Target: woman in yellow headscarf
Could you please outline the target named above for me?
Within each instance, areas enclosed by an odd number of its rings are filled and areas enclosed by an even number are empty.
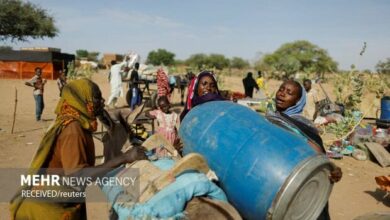
[[[92,134],[97,128],[97,117],[100,117],[104,111],[104,102],[99,87],[89,79],[79,79],[69,83],[63,88],[61,98],[55,110],[57,117],[54,123],[48,130],[43,138],[37,151],[32,161],[29,171],[30,175],[43,173],[38,173],[38,169],[49,168],[44,173],[49,174],[52,172],[59,175],[82,176],[96,177],[102,175],[110,169],[116,167],[124,163],[131,163],[138,159],[145,159],[144,150],[140,148],[133,148],[124,154],[105,163],[94,168],[104,168],[83,170],[81,168],[94,167],[95,155],[94,144]],[[86,212],[85,203],[57,202],[34,201],[27,199],[22,196],[22,190],[28,190],[34,188],[31,186],[23,186],[18,192],[12,200],[10,208],[12,219],[86,219]]]

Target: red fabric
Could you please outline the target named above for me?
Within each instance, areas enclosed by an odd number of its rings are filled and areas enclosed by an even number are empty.
[[[165,96],[169,97],[169,93],[170,89],[169,86],[169,81],[167,75],[163,70],[161,67],[157,72],[157,91],[158,97]]]
[[[188,88],[187,101],[187,109],[191,109],[192,107],[192,99],[194,95],[194,88],[196,84],[197,80],[197,77],[194,77],[191,81]]]
[[[232,98],[235,99],[242,99],[246,97],[245,94],[241,93],[242,92],[237,92],[233,91],[232,94]]]
[[[35,68],[39,66],[42,70],[42,78],[49,79],[57,79],[59,75],[58,71],[54,71],[54,67],[53,63],[37,62],[12,61],[0,61],[0,78],[5,78],[24,79],[28,79],[32,78],[35,74]]]

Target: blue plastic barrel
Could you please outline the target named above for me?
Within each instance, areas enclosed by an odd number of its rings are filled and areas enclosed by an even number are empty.
[[[306,139],[271,123],[257,113],[246,107],[231,102],[219,101],[205,103],[194,108],[185,117],[180,127],[179,134],[184,144],[184,154],[195,152],[202,154],[206,159],[211,169],[217,174],[222,188],[227,195],[229,200],[245,219],[315,219],[320,213],[328,200],[332,187],[328,177],[331,166],[327,158],[323,155],[316,153],[307,143]]]
[[[390,121],[390,96],[384,96],[383,98],[382,96],[381,103],[381,112],[380,119],[383,120]]]

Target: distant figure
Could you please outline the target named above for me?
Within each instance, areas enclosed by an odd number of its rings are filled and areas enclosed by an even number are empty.
[[[258,73],[258,77],[256,78],[256,82],[260,90],[264,90],[265,88],[264,79],[262,75],[262,73],[259,69]]]
[[[176,85],[176,77],[174,75],[170,75],[169,78],[169,85],[170,89],[169,93],[172,94]]]
[[[177,144],[178,139],[178,135],[177,130],[179,123],[179,117],[177,113],[170,111],[170,104],[168,98],[165,96],[162,96],[157,99],[158,109],[152,111],[146,112],[146,116],[152,118],[157,119],[158,128],[157,129],[157,133],[159,133],[163,136],[173,145]]]
[[[65,73],[61,70],[59,70],[59,76],[57,80],[57,85],[59,89],[59,92],[60,90],[59,96],[61,96],[63,87],[66,85],[67,81]]]
[[[307,79],[305,79],[304,82],[304,86],[306,93],[306,105],[304,108],[303,112],[303,116],[304,116],[310,120],[314,120],[315,115],[316,111],[316,104],[318,101],[318,94],[316,90],[312,88],[312,84],[311,80]]]
[[[194,77],[195,79],[196,75],[191,71],[187,73],[186,76],[188,80],[189,83]]]
[[[259,87],[256,82],[252,76],[252,72],[248,72],[247,77],[243,79],[243,83],[245,92],[245,96],[248,97],[252,98],[253,96],[253,91],[255,87],[257,91],[258,89],[259,91]]]
[[[126,60],[121,63],[117,64],[115,60],[114,60],[112,61],[111,62],[111,67],[109,77],[111,88],[111,94],[108,100],[108,105],[112,108],[114,108],[119,97],[123,97],[122,78],[121,71],[126,65],[127,64],[127,60]]]
[[[136,86],[137,88],[138,84],[139,78],[138,72],[140,64],[139,63],[135,63],[131,73],[130,78],[129,86],[131,87]]]
[[[33,93],[35,101],[36,107],[35,116],[36,114],[36,121],[40,121],[41,120],[41,116],[44,108],[44,98],[43,100],[44,85],[46,84],[47,80],[42,78],[41,76],[42,74],[42,69],[38,67],[36,68],[35,69],[35,76],[31,79],[29,81],[25,82],[25,85],[29,86],[34,87]]]
[[[139,86],[139,74],[138,76],[139,62],[135,63],[135,64],[130,76],[129,89],[131,89],[131,96],[130,107],[133,111],[136,106],[140,105],[142,100],[141,99]]]

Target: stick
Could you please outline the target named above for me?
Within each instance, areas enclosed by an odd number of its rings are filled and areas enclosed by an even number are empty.
[[[324,89],[321,83],[319,81],[318,83],[319,85],[325,95],[327,100],[331,103],[332,103],[332,102],[328,95]]]
[[[17,89],[15,86],[15,102],[13,116],[13,121],[12,125],[11,134],[13,134],[14,130],[15,122],[16,118],[17,102],[18,101],[17,98]]]

